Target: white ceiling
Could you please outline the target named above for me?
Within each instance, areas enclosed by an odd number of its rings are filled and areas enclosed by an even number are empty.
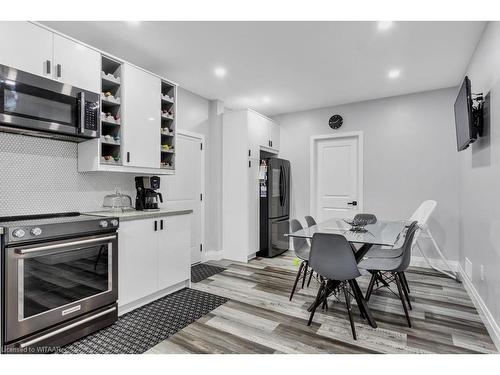
[[[270,115],[447,87],[458,85],[462,79],[467,65],[484,28],[485,22],[395,22],[390,30],[380,31],[376,22],[63,22],[42,22],[55,29],[175,81],[185,88],[209,99],[222,99],[229,108],[251,108]],[[220,66],[227,68],[227,74],[222,80],[214,75],[214,69]],[[395,68],[402,70],[400,77],[391,81],[387,76],[388,71]]]

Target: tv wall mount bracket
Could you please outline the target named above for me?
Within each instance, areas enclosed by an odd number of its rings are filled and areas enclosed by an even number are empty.
[[[473,105],[472,106],[473,128],[477,136],[483,136],[483,126],[484,118],[483,114],[484,98],[483,93],[478,93],[476,94],[472,94],[472,101]]]

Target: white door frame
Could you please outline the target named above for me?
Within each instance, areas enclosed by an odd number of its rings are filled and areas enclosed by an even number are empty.
[[[205,150],[206,152],[205,136],[202,134],[182,129],[177,129],[177,134],[180,135],[191,138],[198,139],[202,145],[201,154],[201,192],[202,196],[200,212],[201,218],[200,238],[202,246],[201,259],[200,263],[204,259],[203,255],[206,250],[205,243],[205,203],[206,199],[205,184]]]
[[[363,210],[364,202],[363,163],[363,143],[364,143],[362,131],[354,131],[352,132],[341,132],[333,134],[317,135],[310,137],[310,180],[309,193],[310,197],[309,208],[310,215],[317,218],[316,205],[316,170],[317,168],[316,151],[317,142],[321,140],[334,139],[353,137],[358,137],[358,196],[357,200],[358,204],[358,209],[361,213]]]

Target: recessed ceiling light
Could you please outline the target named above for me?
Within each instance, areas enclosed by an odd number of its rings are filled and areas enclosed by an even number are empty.
[[[225,77],[225,76],[227,72],[225,68],[221,67],[217,67],[216,69],[215,67],[214,73],[217,77],[221,78]]]
[[[379,21],[377,24],[377,26],[378,30],[383,31],[390,29],[393,25],[393,21]]]
[[[262,99],[263,102],[266,103],[266,104],[271,102],[271,98],[268,96],[264,96]]]
[[[387,75],[389,79],[395,79],[399,77],[401,73],[402,72],[398,69],[393,69],[389,71]]]
[[[131,26],[139,26],[141,22],[142,21],[127,21],[127,23]]]

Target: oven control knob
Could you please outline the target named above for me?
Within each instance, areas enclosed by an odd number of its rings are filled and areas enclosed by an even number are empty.
[[[119,221],[116,219],[112,219],[110,222],[111,225],[116,227],[117,225],[118,227]]]
[[[106,220],[102,220],[99,222],[99,226],[103,228],[107,228],[108,226],[108,222]]]
[[[42,234],[42,229],[38,227],[34,227],[36,228],[31,229],[30,233],[34,236],[38,236]]]
[[[25,234],[26,234],[24,230],[19,228],[20,229],[15,229],[12,233],[13,236],[17,238],[21,238],[25,236]]]

